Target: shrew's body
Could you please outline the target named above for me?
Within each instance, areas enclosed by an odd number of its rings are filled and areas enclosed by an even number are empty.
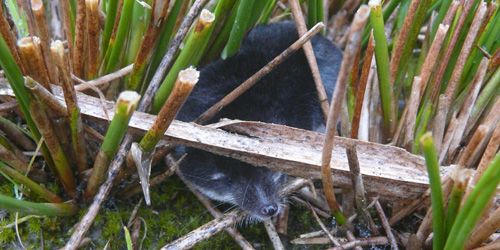
[[[216,122],[221,118],[235,119],[280,124],[310,130],[318,130],[324,123],[312,74],[302,48],[287,59],[236,100],[224,108],[206,124]],[[278,213],[280,208],[278,193],[279,188],[286,180],[286,175],[261,167],[255,167],[237,160],[216,155],[195,148],[182,148],[189,154],[180,166],[181,172],[203,193],[213,199],[237,205],[248,212],[256,219],[264,220]],[[192,121],[263,67],[298,39],[296,28],[292,22],[280,22],[255,27],[243,41],[239,53],[227,59],[215,62],[202,69],[199,81],[176,118],[188,122]],[[317,35],[311,40],[322,78],[328,97],[331,98],[342,56],[340,50],[323,36]]]

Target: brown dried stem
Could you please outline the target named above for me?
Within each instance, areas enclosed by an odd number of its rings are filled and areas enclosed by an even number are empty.
[[[67,43],[69,58],[72,59],[73,57],[73,37],[70,18],[69,13],[70,15],[70,10],[69,1],[61,1],[61,7],[63,28],[65,32],[65,36],[64,36]],[[69,59],[69,65],[70,69],[73,69],[73,61]]]
[[[470,249],[478,247],[500,228],[500,208],[497,208],[489,217],[489,218],[477,227],[471,235],[468,240],[466,244],[465,249]]]
[[[462,47],[457,60],[452,74],[444,94],[449,98],[450,102],[454,100],[456,87],[460,79],[464,67],[468,57],[476,40],[476,37],[480,28],[487,10],[486,2],[481,2],[479,5],[477,10]]]
[[[422,0],[412,0],[409,7],[400,32],[398,36],[394,50],[393,55],[390,62],[390,72],[391,85],[394,85],[394,83],[399,66],[403,50],[412,24],[414,20],[415,14],[419,5]]]
[[[429,100],[434,100],[438,93],[448,64],[459,35],[464,25],[465,20],[472,7],[474,1],[467,1],[460,14],[460,16],[456,24],[455,28],[449,41],[443,58],[440,63],[440,67],[434,81],[432,92]],[[453,9],[451,7],[455,5],[451,5],[444,19],[443,24],[449,24],[448,21],[451,21],[454,15]],[[433,136],[435,141],[441,141],[443,137],[439,138],[435,136],[438,134],[433,131]],[[438,138],[438,140],[435,139]]]
[[[321,23],[318,23],[306,33],[279,55],[276,57],[265,66],[240,85],[230,93],[207,110],[197,118],[194,122],[200,124],[202,124],[209,120],[223,108],[232,102],[241,95],[282,62],[299,49],[317,33],[325,26]]]
[[[75,36],[73,55],[73,74],[79,78],[83,78],[83,62],[85,61],[84,50],[85,38],[86,32],[86,7],[85,0],[77,0],[77,10],[75,26],[75,33],[74,38]]]
[[[17,49],[15,41],[17,40],[12,34],[10,31],[11,29],[5,17],[3,12],[3,8],[0,8],[0,33],[7,45],[17,64],[23,75],[26,75],[27,73],[26,65],[20,56]]]
[[[316,59],[311,42],[307,41],[303,46],[304,52],[308,61],[313,77],[316,86],[318,97],[325,122],[327,121],[329,107],[328,98],[321,78]],[[294,18],[295,23],[299,34],[299,36],[303,36],[307,32],[307,28],[305,22],[301,8],[298,0],[291,0],[289,2]]]
[[[25,150],[29,151],[33,151],[36,149],[36,145],[32,140],[32,139],[27,136],[11,123],[7,122],[5,118],[0,118],[0,130],[2,131],[18,145],[24,149]],[[8,103],[3,103],[0,105],[6,104],[10,105],[15,104],[17,107],[18,103],[16,102],[10,102]]]
[[[99,30],[100,32],[99,23],[99,15],[98,0],[85,0],[86,8],[86,27],[87,35],[86,33],[87,41],[87,64],[88,70],[87,75],[87,79],[93,79],[97,76],[99,63],[99,51],[100,53],[99,44]]]
[[[46,71],[41,52],[40,45],[40,40],[35,36],[33,37],[25,37],[18,41],[18,46],[24,59],[26,60],[31,76],[38,82],[42,84],[46,89],[50,90],[49,83],[50,81]]]
[[[80,174],[87,169],[87,155],[85,147],[85,140],[83,132],[83,122],[81,118],[80,110],[77,103],[76,94],[73,84],[70,78],[69,67],[68,69],[69,64],[61,41],[59,40],[52,43],[51,50],[53,54],[61,80],[66,104],[67,116],[69,118],[72,137],[72,145],[75,153],[78,172]]]
[[[20,158],[13,152],[4,147],[1,143],[0,146],[0,159],[6,164],[13,168],[22,173],[25,173],[28,168],[28,162],[24,161]]]
[[[58,85],[59,83],[58,78],[56,72],[56,67],[50,51],[50,43],[51,37],[48,25],[46,19],[43,3],[41,0],[31,0],[31,5],[38,33],[41,43],[42,54],[44,59],[45,64],[44,64],[47,71],[51,83]]]
[[[398,247],[396,239],[393,234],[391,230],[391,226],[390,226],[388,221],[383,210],[383,209],[378,200],[375,203],[375,207],[378,213],[382,223],[382,225],[385,231],[390,242],[391,248],[391,249],[396,250],[398,249]]]
[[[368,78],[371,67],[372,58],[374,53],[374,45],[373,32],[371,32],[369,40],[366,51],[360,78],[358,89],[356,92],[356,101],[354,109],[354,114],[352,119],[351,138],[356,139],[358,138],[359,127],[360,123],[361,114]]]
[[[345,50],[337,81],[333,95],[327,123],[322,158],[321,170],[323,186],[326,198],[330,208],[334,214],[336,213],[340,213],[340,209],[335,197],[333,189],[333,182],[331,174],[330,165],[331,160],[337,121],[340,110],[345,97],[346,88],[358,48],[361,41],[362,33],[369,15],[370,10],[368,6],[362,6],[357,12],[352,23],[348,43]],[[338,221],[340,225],[344,223],[339,221]],[[340,219],[336,215],[337,220]]]

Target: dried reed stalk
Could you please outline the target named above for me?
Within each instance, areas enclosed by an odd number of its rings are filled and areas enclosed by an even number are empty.
[[[374,237],[370,238],[359,238],[355,241],[352,241],[348,243],[344,244],[340,246],[327,249],[328,250],[340,250],[349,249],[357,246],[361,246],[382,245],[389,245],[390,243],[389,239],[386,237]]]
[[[465,249],[470,249],[478,247],[497,231],[500,226],[500,208],[497,208],[488,218],[488,219],[481,224],[476,228],[468,239],[466,244]],[[471,185],[467,186],[470,187]]]
[[[412,0],[409,7],[403,23],[403,25],[397,39],[396,43],[390,63],[390,72],[391,85],[393,85],[396,77],[400,62],[403,50],[412,24],[414,20],[415,14],[420,4],[421,0]]]
[[[328,115],[329,106],[328,99],[321,77],[318,67],[316,59],[311,42],[307,41],[303,46],[304,52],[308,61],[312,74],[315,83],[319,101],[323,116],[326,122]],[[295,24],[298,30],[299,36],[305,35],[307,31],[305,20],[298,0],[291,0],[289,2],[294,18]]]
[[[146,63],[148,62],[152,55],[153,50],[155,49],[155,45],[160,34],[164,24],[167,17],[167,11],[169,6],[170,0],[158,1],[154,0],[152,6],[150,20],[142,41],[134,63],[134,72],[140,72],[136,75],[134,73],[130,80],[134,85],[133,89],[137,88],[140,84],[138,83],[141,81],[143,73],[146,68]]]
[[[7,45],[17,64],[23,75],[27,75],[27,71],[25,63],[20,56],[17,49],[15,41],[17,40],[13,35],[11,32],[11,28],[6,19],[3,12],[3,8],[0,8],[0,33]]]
[[[84,49],[86,30],[86,7],[85,0],[77,0],[77,10],[75,26],[75,33],[74,38],[75,36],[72,62],[73,60],[73,74],[79,78],[83,78],[83,63],[85,59],[84,53]]]
[[[65,32],[65,37],[68,49],[69,58],[72,59],[73,57],[73,38],[71,22],[70,17],[70,10],[69,1],[61,1],[61,8],[62,16],[63,28]],[[73,61],[69,59],[69,65],[70,69],[73,69]]]
[[[330,163],[332,155],[332,151],[334,144],[334,137],[336,129],[336,126],[341,107],[345,99],[346,88],[348,83],[349,76],[351,72],[355,57],[362,38],[362,33],[369,16],[370,8],[367,6],[362,6],[357,12],[351,25],[349,40],[345,50],[343,59],[333,94],[326,127],[325,137],[322,156],[321,171],[323,186],[328,205],[336,217],[338,223],[341,225],[346,221],[339,221],[339,219],[343,218],[338,204],[335,198],[333,187],[333,182],[330,167]]]
[[[467,1],[461,12],[458,20],[455,27],[456,27],[451,36],[449,40],[448,45],[440,64],[441,65],[434,80],[433,88],[431,93],[430,100],[434,100],[438,93],[441,86],[442,80],[444,76],[447,66],[452,55],[453,50],[463,27],[465,20],[473,5],[474,1]],[[454,15],[451,6],[446,15],[444,20],[452,22],[451,21]],[[442,140],[442,136],[441,138],[436,137],[437,133],[433,131],[433,135],[436,142]],[[448,24],[443,21],[443,24]],[[438,149],[440,148],[436,147]]]
[[[390,242],[391,248],[393,250],[398,250],[398,245],[395,237],[391,230],[391,226],[390,226],[388,221],[386,217],[383,209],[378,200],[375,203],[375,207],[377,211],[382,222],[382,225]]]
[[[37,81],[43,85],[44,87],[50,91],[50,85],[49,87],[50,80],[46,70],[45,66],[41,52],[40,44],[40,40],[36,37],[25,37],[18,41],[18,46],[21,52],[21,54],[26,61],[30,72],[30,76],[31,76]]]
[[[48,25],[46,19],[43,3],[41,0],[31,0],[31,4],[32,10],[34,16],[35,22],[40,40],[41,49],[45,64],[44,64],[49,76],[50,82],[56,85],[59,85],[59,80],[57,76],[56,67],[50,51],[50,43],[51,37]]]
[[[51,51],[55,60],[60,77],[62,81],[62,85],[65,99],[67,114],[70,121],[71,132],[73,141],[72,140],[73,149],[75,153],[78,172],[80,174],[87,169],[87,155],[85,145],[85,140],[83,132],[83,122],[81,118],[80,110],[77,103],[76,94],[74,87],[69,75],[69,61],[64,51],[64,48],[61,41],[57,40],[51,44]]]
[[[449,98],[450,102],[454,100],[456,87],[460,79],[464,67],[468,57],[476,40],[476,37],[483,21],[487,10],[486,2],[481,2],[477,10],[462,47],[459,56],[457,60],[452,74],[444,94]]]
[[[74,85],[75,90],[80,92],[89,89],[94,89],[94,88],[111,82],[124,76],[128,74],[132,71],[133,65],[134,64],[131,64],[121,69],[111,73],[89,81],[85,81],[79,78],[72,74],[71,76],[73,81],[74,80],[79,83],[81,83],[75,86]]]
[[[1,144],[0,145],[0,157],[4,163],[18,171],[22,173],[26,173],[26,171],[28,168],[28,162],[25,161],[20,158],[13,152],[6,148]]]
[[[267,219],[267,220],[263,222],[263,223],[271,241],[275,250],[283,250],[285,249],[282,243],[274,225],[271,219]]]
[[[413,82],[411,93],[410,97],[406,104],[407,114],[404,120],[400,121],[400,123],[405,123],[405,133],[404,140],[403,144],[407,151],[412,152],[413,150],[414,134],[418,108],[420,102],[420,98],[424,83],[420,76],[415,76]]]
[[[86,27],[87,49],[86,47],[87,55],[87,66],[88,70],[86,79],[94,79],[97,75],[98,71],[100,51],[99,46],[99,30],[100,32],[99,23],[99,15],[98,0],[85,0],[86,12]]]

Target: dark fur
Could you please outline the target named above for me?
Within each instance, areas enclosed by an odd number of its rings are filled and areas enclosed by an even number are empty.
[[[207,123],[217,122],[221,118],[227,118],[280,124],[310,130],[316,130],[324,124],[312,75],[302,48],[286,60],[235,101],[223,109]],[[254,166],[232,159],[215,155],[198,149],[186,148],[188,155],[181,165],[181,171],[201,192],[214,199],[238,205],[259,220],[264,220],[276,214],[279,210],[278,188],[286,181],[286,176],[268,169]],[[243,41],[239,52],[226,60],[214,62],[202,69],[200,79],[176,118],[183,121],[192,121],[214,104],[259,70],[299,38],[293,22],[281,22],[268,25],[257,26]],[[329,98],[332,94],[342,56],[340,50],[324,37],[319,35],[311,39],[323,82]]]

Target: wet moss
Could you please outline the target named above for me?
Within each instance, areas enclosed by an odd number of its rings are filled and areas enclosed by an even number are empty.
[[[166,182],[151,189],[152,207],[143,205],[139,208],[137,216],[142,218],[147,227],[147,234],[142,244],[142,249],[157,249],[197,228],[213,219],[198,200],[184,185],[177,177],[172,177]],[[139,202],[142,194],[139,194],[130,199],[124,200],[113,198],[105,202],[86,236],[93,240],[85,249],[103,249],[107,243],[115,249],[126,249],[124,232],[123,228],[128,222],[135,205]],[[38,249],[41,244],[41,232],[43,232],[44,243],[47,249],[56,249],[62,247],[74,231],[74,227],[86,212],[87,205],[81,205],[77,215],[72,217],[32,217],[19,225],[19,231],[24,244],[29,249]],[[312,215],[305,207],[292,205],[288,225],[288,236],[281,236],[287,249],[309,249],[324,248],[324,246],[305,246],[293,245],[288,242],[304,233],[320,230]],[[273,248],[262,223],[255,223],[248,225],[242,223],[237,227],[246,239],[257,249],[268,249]],[[224,231],[198,245],[193,249],[235,249],[239,248],[229,234]],[[7,213],[4,217],[0,217],[0,244],[15,248],[18,244],[14,227],[8,228],[2,227],[15,221],[15,213]],[[0,187],[0,191],[5,194],[13,194],[13,185],[3,183]],[[222,211],[227,210],[230,206],[224,204],[219,206]],[[53,191],[59,191],[55,184],[47,187]],[[144,224],[142,224],[140,239],[144,234]],[[324,224],[331,225],[331,220],[324,220]],[[20,214],[19,219],[25,216]]]

